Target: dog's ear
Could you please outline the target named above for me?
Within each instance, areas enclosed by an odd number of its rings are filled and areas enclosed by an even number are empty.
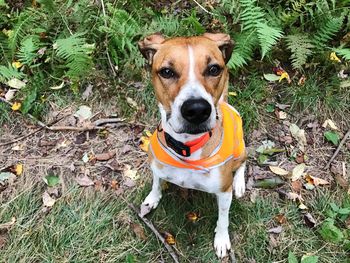
[[[152,65],[154,55],[159,48],[162,43],[165,39],[162,35],[161,33],[156,33],[146,37],[142,40],[138,42],[138,46],[140,51],[142,54],[147,60],[150,66],[151,65]]]
[[[228,34],[220,33],[205,33],[203,36],[217,43],[219,49],[221,50],[225,63],[227,63],[231,57],[234,45],[234,41],[232,40]]]

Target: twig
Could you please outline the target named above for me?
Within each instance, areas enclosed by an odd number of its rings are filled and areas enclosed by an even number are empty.
[[[162,243],[166,248],[173,259],[175,263],[179,263],[179,261],[178,257],[172,247],[165,242],[165,240],[159,232],[154,226],[153,223],[146,218],[145,217],[141,217],[140,213],[136,207],[133,204],[129,203],[127,204],[149,228],[156,236]]]
[[[125,119],[117,118],[105,118],[97,120],[94,123],[95,126],[100,126],[104,124],[110,123],[114,123],[123,122],[124,120]]]
[[[213,16],[215,16],[217,15],[213,13],[204,8],[202,5],[195,0],[193,0],[202,10],[209,14]]]
[[[98,130],[105,129],[105,127],[98,127],[94,125],[90,125],[83,127],[65,126],[59,126],[47,127],[48,130],[53,131],[85,131]]]
[[[108,34],[106,34],[105,43],[106,41],[106,51],[107,57],[112,73],[114,77],[117,75],[109,54],[108,47],[107,42],[108,44]],[[108,26],[106,18],[107,17],[106,14],[104,2],[104,0],[100,0],[102,8],[102,10],[104,17],[104,21],[105,27],[109,27]]]
[[[342,146],[345,142],[347,138],[350,134],[350,130],[348,130],[339,144],[336,150],[328,162],[325,166],[324,169],[328,169],[330,165],[338,154]]]

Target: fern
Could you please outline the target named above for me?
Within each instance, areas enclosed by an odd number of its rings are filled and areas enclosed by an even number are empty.
[[[302,67],[307,61],[308,56],[312,54],[313,53],[312,49],[314,48],[314,44],[313,46],[312,41],[306,34],[297,34],[295,35],[290,35],[286,37],[287,45],[288,49],[290,49],[292,54],[291,53],[291,57],[293,68],[298,69],[302,69]]]
[[[87,44],[85,38],[82,37],[82,34],[76,34],[64,39],[59,39],[55,42],[54,47],[56,50],[57,57],[58,57],[67,61],[66,68],[67,66],[68,70],[66,74],[69,77],[73,80],[77,80],[79,78],[83,76],[91,69],[92,65],[92,60],[90,56],[94,49],[94,45]]]
[[[240,4],[243,10],[240,17],[240,21],[242,22],[242,31],[245,31],[256,28],[257,23],[261,22],[261,24],[265,20],[264,18],[265,14],[262,8],[258,6],[257,5],[257,1],[255,0],[240,0]]]
[[[337,53],[337,54],[341,56],[346,60],[350,61],[350,48],[346,48],[340,47],[338,48],[333,50]]]
[[[256,26],[257,26],[257,29],[259,41],[261,47],[262,55],[263,59],[267,52],[271,50],[271,49],[283,35],[283,33],[281,30],[268,26],[266,23],[258,22]]]
[[[234,37],[235,41],[235,46],[231,57],[227,65],[230,69],[235,70],[247,64],[252,58],[254,49],[258,43],[257,44],[257,39],[253,33],[246,32],[241,34]]]
[[[323,49],[325,48],[328,41],[332,39],[335,34],[341,29],[344,20],[344,16],[343,15],[339,17],[332,17],[327,20],[316,32],[313,38],[313,42],[316,48],[319,49]]]
[[[25,75],[21,72],[20,72],[15,68],[10,65],[6,66],[0,65],[0,82],[5,83],[10,80],[14,78],[20,79],[24,77]]]
[[[35,61],[36,56],[37,58],[37,50],[40,48],[39,43],[39,38],[36,36],[31,36],[22,41],[20,49],[17,55],[19,59],[20,62],[27,65],[32,65]]]

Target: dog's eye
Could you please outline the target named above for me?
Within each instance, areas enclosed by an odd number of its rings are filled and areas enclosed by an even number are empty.
[[[162,68],[159,72],[158,74],[162,77],[166,79],[174,78],[176,75],[176,74],[172,69],[168,68]]]
[[[222,69],[219,65],[210,65],[207,69],[206,74],[210,76],[217,76],[221,73]]]

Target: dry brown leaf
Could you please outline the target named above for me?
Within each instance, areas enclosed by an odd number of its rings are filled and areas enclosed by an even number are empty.
[[[300,192],[302,188],[302,182],[298,180],[295,181],[294,180],[291,184],[293,191],[298,192]]]
[[[97,160],[100,161],[105,161],[109,160],[115,156],[116,155],[116,151],[114,149],[113,151],[97,154],[93,157]]]
[[[292,170],[292,175],[291,180],[294,181],[298,180],[304,173],[305,167],[307,166],[303,163],[298,165]]]
[[[136,181],[139,177],[138,172],[137,174],[137,170],[131,169],[131,166],[129,165],[125,165],[124,176],[124,177],[128,177],[133,180]]]
[[[275,174],[283,176],[288,175],[289,173],[288,171],[284,169],[277,166],[269,166],[270,170]]]
[[[144,232],[144,230],[140,225],[135,223],[131,223],[131,227],[136,236],[142,240],[147,240],[147,238]]]
[[[52,207],[55,204],[56,200],[54,199],[45,191],[43,194],[42,198],[44,206],[48,207]]]
[[[84,175],[83,177],[79,177],[75,178],[76,182],[81,186],[86,187],[94,185],[94,183],[88,176]]]
[[[110,184],[111,188],[115,190],[119,188],[119,185],[117,181],[116,180],[112,180]],[[95,186],[96,188],[96,183]]]
[[[16,218],[14,216],[13,218],[12,216],[11,221],[4,223],[0,224],[0,230],[7,230],[13,226],[16,222]]]
[[[186,217],[189,221],[193,223],[198,221],[199,219],[199,215],[197,213],[193,212],[190,212],[186,214]]]
[[[289,129],[290,129],[291,134],[294,139],[298,142],[298,146],[301,151],[304,152],[305,152],[305,147],[307,144],[306,135],[305,137],[305,132],[304,130],[299,128],[296,124],[291,124]]]
[[[175,245],[176,243],[176,241],[173,235],[168,232],[164,232],[163,235],[164,238],[166,243],[170,245]]]
[[[316,186],[321,185],[325,185],[329,184],[329,182],[323,179],[316,177],[315,177],[311,175],[306,175],[305,179],[306,179],[307,182],[311,184]]]
[[[294,201],[298,200],[300,201],[304,201],[301,195],[293,192],[288,192],[286,196],[287,196],[287,198]]]
[[[328,126],[333,130],[339,130],[335,123],[330,119],[327,119],[322,125],[323,128],[327,128]]]
[[[279,223],[280,224],[284,224],[288,221],[287,220],[284,214],[278,214],[278,215],[274,217],[275,221]]]

